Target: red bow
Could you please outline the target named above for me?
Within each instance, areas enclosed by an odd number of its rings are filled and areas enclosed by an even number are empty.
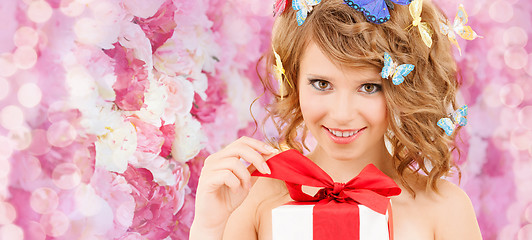
[[[317,202],[313,214],[314,226],[321,226],[314,228],[314,239],[359,239],[359,229],[358,204],[362,204],[378,213],[385,214],[390,201],[388,197],[400,194],[401,190],[394,181],[383,173],[372,164],[367,165],[358,175],[346,183],[337,183],[317,165],[296,150],[292,149],[278,154],[266,161],[271,170],[272,174],[262,174],[257,171],[253,172],[252,176],[261,176],[279,179],[285,181],[292,199],[301,202]],[[323,188],[316,195],[311,196],[301,191],[301,185]]]

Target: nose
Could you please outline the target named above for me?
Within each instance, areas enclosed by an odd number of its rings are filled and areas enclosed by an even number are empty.
[[[356,113],[357,104],[354,98],[355,98],[354,93],[344,92],[337,92],[334,99],[333,104],[329,106],[331,119],[335,121],[339,126],[345,125],[348,126],[350,122],[354,120]]]

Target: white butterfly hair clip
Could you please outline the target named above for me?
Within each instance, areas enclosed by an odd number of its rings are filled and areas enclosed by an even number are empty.
[[[405,64],[399,65],[393,61],[390,55],[386,52],[384,54],[384,65],[381,72],[381,77],[385,79],[390,78],[388,77],[392,76],[392,82],[394,85],[398,85],[402,83],[407,75],[414,69],[414,65],[410,64]]]
[[[455,129],[460,126],[464,126],[468,123],[466,117],[468,113],[468,107],[469,106],[465,105],[450,114],[450,116],[445,118],[441,118],[437,123],[438,126],[443,129],[448,136],[451,136]]]

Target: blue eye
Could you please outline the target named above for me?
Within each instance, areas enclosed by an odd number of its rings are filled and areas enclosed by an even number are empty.
[[[331,86],[331,85],[328,81],[316,79],[311,79],[310,81],[309,79],[309,84],[310,84],[316,89],[320,91],[323,91],[330,90]]]
[[[360,89],[360,91],[365,92],[363,93],[371,94],[375,93],[379,91],[381,91],[381,85],[372,83],[366,83],[368,84],[363,84]]]

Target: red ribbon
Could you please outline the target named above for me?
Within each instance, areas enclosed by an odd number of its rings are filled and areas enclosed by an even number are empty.
[[[345,184],[336,182],[316,164],[296,150],[292,149],[280,153],[269,159],[267,163],[271,170],[272,174],[262,174],[257,171],[253,172],[252,176],[260,176],[273,178],[285,181],[289,192],[292,199],[299,202],[317,202],[313,211],[313,233],[314,239],[359,239],[359,213],[358,204],[362,204],[378,213],[385,214],[390,202],[388,197],[400,194],[401,190],[393,180],[383,173],[372,164],[368,164],[358,175]],[[302,185],[323,188],[312,197],[301,190]]]

